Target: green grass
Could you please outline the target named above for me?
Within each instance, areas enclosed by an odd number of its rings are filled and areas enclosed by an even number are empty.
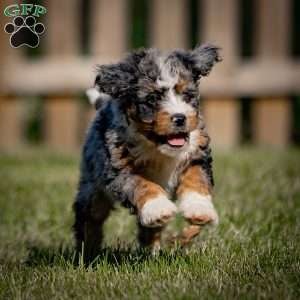
[[[117,209],[106,225],[105,247],[98,261],[92,266],[86,267],[75,259],[71,230],[73,216],[71,208],[77,182],[79,157],[54,154],[39,149],[16,154],[1,154],[0,162],[0,299],[7,299],[225,299],[300,299],[300,150],[294,149],[283,151],[241,149],[232,153],[218,154],[215,158],[215,204],[220,215],[220,226],[215,230],[205,230],[188,249],[166,249],[157,257],[151,257],[145,252],[138,249],[134,236],[136,231],[133,217],[129,217],[126,211]],[[178,230],[179,220],[170,230]]]

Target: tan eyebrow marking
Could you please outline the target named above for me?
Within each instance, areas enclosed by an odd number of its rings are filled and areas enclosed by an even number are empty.
[[[176,84],[174,88],[177,94],[179,94],[183,92],[186,88],[188,84],[189,83],[185,80],[181,80],[183,79],[179,80],[177,84]]]

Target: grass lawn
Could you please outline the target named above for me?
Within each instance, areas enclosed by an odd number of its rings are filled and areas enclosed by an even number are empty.
[[[173,249],[165,248],[159,256],[153,257],[138,249],[135,239],[136,230],[134,220],[124,209],[117,209],[107,223],[104,249],[98,261],[92,266],[86,267],[74,258],[71,226],[73,221],[72,206],[78,175],[79,156],[60,155],[41,150],[32,150],[11,154],[0,154],[0,299],[224,299],[300,299],[300,149],[291,149],[284,151],[260,150],[249,148],[238,150],[234,152],[215,155],[215,204],[220,216],[220,225],[214,230],[205,229],[188,249]],[[168,230],[176,231],[183,221],[178,218]]]

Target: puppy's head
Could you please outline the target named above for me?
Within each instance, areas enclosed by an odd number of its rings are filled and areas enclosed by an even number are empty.
[[[211,45],[205,45],[190,51],[178,50],[167,53],[162,53],[155,49],[141,50],[131,54],[123,61],[117,64],[99,66],[95,84],[95,88],[100,92],[108,95],[120,102],[129,120],[141,134],[156,145],[161,152],[172,156],[184,149],[189,142],[190,133],[197,128],[199,120],[199,84],[201,77],[208,75],[215,63],[220,61],[219,48]]]

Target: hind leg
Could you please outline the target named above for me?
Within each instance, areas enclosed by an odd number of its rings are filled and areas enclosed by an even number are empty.
[[[153,227],[155,228],[146,227],[138,223],[138,239],[141,246],[147,248],[151,250],[152,254],[156,254],[160,249],[161,234],[164,227]]]
[[[89,202],[86,207],[82,205],[80,201],[75,202],[74,206],[75,212],[75,219],[74,230],[76,242],[77,252],[83,252],[84,258],[85,261],[89,261],[96,257],[99,253],[103,236],[102,227],[112,208],[110,201],[105,197],[101,197],[99,198],[95,198]]]

